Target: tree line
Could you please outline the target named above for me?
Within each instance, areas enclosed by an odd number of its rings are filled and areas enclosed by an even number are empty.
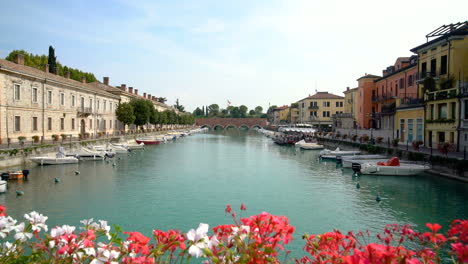
[[[175,111],[167,110],[160,112],[156,109],[151,101],[143,99],[134,99],[129,102],[122,103],[117,107],[116,111],[116,115],[117,119],[125,125],[129,125],[133,124],[138,127],[142,127],[148,124],[158,125],[175,124],[193,124],[195,121],[195,117],[188,113],[177,114]]]
[[[42,70],[43,70],[45,64],[49,64],[49,72],[55,74],[58,70],[58,75],[64,77],[67,72],[70,72],[70,78],[77,81],[81,81],[81,77],[85,77],[87,83],[97,81],[97,80],[93,73],[85,72],[77,69],[62,65],[57,59],[54,48],[51,45],[49,48],[49,55],[40,55],[29,53],[24,50],[13,50],[5,59],[13,62],[16,54],[22,54],[24,58],[24,65]]]
[[[243,105],[237,106],[229,106],[225,109],[221,109],[218,104],[212,104],[208,106],[197,107],[193,112],[193,115],[197,118],[209,117],[232,118],[266,118],[267,114],[263,113],[263,109],[260,105],[249,111],[247,106]]]

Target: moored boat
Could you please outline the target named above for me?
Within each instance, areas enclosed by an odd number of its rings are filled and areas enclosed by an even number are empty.
[[[154,138],[138,138],[140,139],[135,139],[135,141],[139,144],[143,143],[145,145],[156,145],[161,143],[161,140]]]
[[[415,164],[409,163],[401,163],[397,157],[394,157],[385,162],[370,162],[361,164],[359,172],[366,175],[374,175],[397,176],[411,176],[419,174],[430,169],[430,167],[426,165]]]
[[[67,164],[71,164],[78,163],[78,159],[76,157],[72,157],[68,156],[64,153],[64,148],[59,146],[59,150],[55,157],[45,156],[35,157],[31,157],[30,160],[42,166],[43,165],[54,165]]]
[[[385,161],[389,158],[383,155],[354,155],[352,156],[343,156],[342,155],[341,160],[343,167],[344,168],[351,168],[353,163],[357,163],[360,164],[368,162],[374,162]]]
[[[339,147],[334,150],[325,149],[321,151],[320,152],[320,156],[321,158],[336,159],[336,157],[346,156],[357,155],[358,155],[362,152],[358,151],[354,151],[352,150],[350,151],[340,150],[340,148]]]
[[[0,181],[0,193],[5,193],[7,188],[7,181],[1,180]]]
[[[314,142],[307,142],[304,140],[302,140],[296,143],[295,142],[295,146],[301,148],[301,149],[312,150],[319,150],[324,148],[324,146],[322,145],[320,145]]]
[[[79,160],[88,161],[93,161],[104,160],[106,156],[110,157],[116,153],[110,153],[95,151],[89,149],[84,147],[81,147],[78,151],[67,153],[66,156],[71,157],[75,157],[79,159]]]

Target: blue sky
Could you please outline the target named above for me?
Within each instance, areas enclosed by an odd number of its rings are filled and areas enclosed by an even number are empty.
[[[74,1],[10,1],[0,0],[2,15],[0,22],[0,57],[5,57],[12,49],[24,49],[35,54],[47,54],[49,45],[54,46],[59,61],[64,64],[94,73],[99,80],[108,75],[112,85],[126,84],[144,92],[167,98],[169,104],[174,104],[176,99],[190,111],[199,106],[217,103],[224,108],[228,99],[235,105],[244,104],[251,109],[260,104],[265,109],[270,105],[280,105],[292,103],[318,91],[327,91],[341,95],[347,86],[354,87],[358,84],[355,80],[366,73],[381,74],[381,70],[394,63],[397,57],[411,55],[410,49],[425,42],[425,35],[441,25],[467,20],[468,1],[367,1],[257,0],[242,0],[230,1],[200,0],[134,1],[130,0]]]

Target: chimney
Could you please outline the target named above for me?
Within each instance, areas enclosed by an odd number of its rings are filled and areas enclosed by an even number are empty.
[[[103,82],[105,85],[109,85],[109,77],[103,77]]]
[[[151,96],[151,100],[155,101],[155,96]]]
[[[143,98],[146,98],[147,96],[147,94],[145,93],[143,93]]]
[[[49,73],[49,64],[45,64],[44,67],[44,72]]]
[[[133,87],[129,87],[128,90],[129,93],[133,93]]]
[[[126,91],[126,84],[121,84],[121,89],[124,91]]]
[[[135,95],[138,95],[138,89],[135,89]]]
[[[151,99],[151,94],[148,94],[147,98],[150,99]]]
[[[347,87],[347,91],[351,90],[350,89],[350,87]]]
[[[68,71],[66,72],[65,73],[65,77],[66,79],[70,79],[70,72]]]
[[[17,64],[22,65],[24,65],[24,56],[21,54],[17,54],[19,53],[15,54],[14,58],[14,62]]]
[[[81,78],[81,83],[86,83],[86,78],[87,77],[83,76]]]

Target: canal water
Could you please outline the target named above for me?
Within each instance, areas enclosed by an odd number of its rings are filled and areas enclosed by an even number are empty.
[[[135,151],[130,156],[122,155],[110,162],[84,162],[74,165],[31,167],[30,181],[10,182],[8,193],[0,195],[0,204],[7,206],[7,213],[19,219],[26,213],[34,210],[49,216],[48,225],[53,226],[61,224],[80,225],[79,220],[91,218],[107,220],[112,224],[116,224],[128,231],[139,231],[147,235],[154,229],[178,229],[185,232],[201,223],[207,223],[211,226],[232,223],[230,216],[224,214],[225,205],[229,204],[236,208],[244,202],[248,209],[242,216],[248,216],[266,211],[273,214],[287,216],[296,229],[294,240],[289,248],[298,256],[303,245],[302,234],[327,232],[335,228],[345,231],[367,230],[378,232],[388,223],[410,224],[420,231],[425,230],[425,222],[437,222],[446,227],[453,219],[468,218],[468,184],[428,175],[412,177],[368,176],[352,177],[352,171],[337,168],[335,163],[318,161],[318,151],[304,151],[289,147],[275,145],[271,140],[253,131],[229,130],[204,134],[199,134],[179,139],[175,142],[147,148],[143,151]],[[15,190],[24,190],[24,196],[16,196]],[[379,204],[375,198],[379,192],[382,200]],[[54,177],[60,178],[60,183],[54,183]],[[358,181],[361,189],[355,188]]]

